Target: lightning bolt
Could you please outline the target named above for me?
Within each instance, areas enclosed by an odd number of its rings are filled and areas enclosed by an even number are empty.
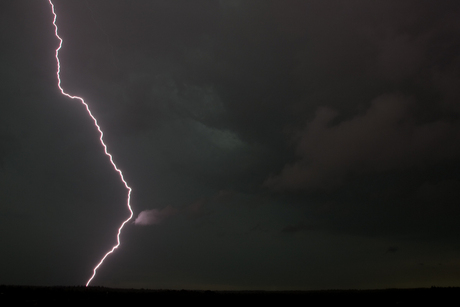
[[[108,152],[107,145],[104,143],[103,138],[104,134],[99,125],[96,118],[93,115],[88,105],[82,97],[70,95],[64,91],[61,85],[60,73],[61,69],[59,57],[59,52],[61,49],[63,44],[63,40],[58,34],[58,27],[56,23],[57,15],[55,11],[55,7],[52,1],[48,0],[51,7],[52,12],[54,16],[53,24],[55,28],[55,35],[60,41],[58,48],[56,50],[55,54],[57,65],[57,71],[56,73],[58,82],[57,84],[61,94],[70,98],[79,100],[85,107],[89,116],[93,119],[95,126],[99,132],[100,136],[100,142],[104,149],[105,154],[107,155],[114,169],[119,175],[121,180],[125,186],[128,191],[127,198],[127,206],[130,212],[129,218],[124,221],[121,225],[118,230],[117,237],[117,244],[109,251],[104,255],[98,264],[94,267],[92,276],[89,279],[86,284],[87,287],[95,276],[98,268],[103,264],[104,260],[120,246],[120,237],[121,231],[125,224],[133,218],[133,212],[130,204],[132,188],[128,185],[124,178],[122,171],[118,168],[116,164],[114,163],[112,155]]]

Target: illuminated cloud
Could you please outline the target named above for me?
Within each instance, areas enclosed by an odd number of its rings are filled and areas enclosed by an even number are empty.
[[[138,217],[135,219],[134,224],[144,226],[149,225],[158,224],[162,222],[164,220],[168,218],[177,214],[178,214],[179,210],[176,209],[169,206],[168,206],[161,210],[156,209],[146,210],[145,210],[139,213]]]

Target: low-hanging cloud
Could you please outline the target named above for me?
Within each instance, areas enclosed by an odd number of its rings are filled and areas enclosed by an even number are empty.
[[[162,209],[153,209],[145,210],[139,213],[138,217],[135,219],[134,224],[142,226],[160,224],[165,220],[174,216],[183,215],[187,216],[189,218],[198,218],[208,214],[210,214],[203,209],[205,205],[209,200],[205,198],[201,198],[189,205],[182,208],[175,208],[169,205]],[[220,191],[217,195],[214,200],[216,201],[223,198],[228,197],[231,195],[229,191]]]
[[[157,209],[145,210],[139,213],[138,217],[135,219],[134,224],[139,225],[144,225],[142,226],[149,225],[158,224],[162,222],[164,220],[175,215],[179,212],[178,210],[170,206],[168,206],[160,210]]]

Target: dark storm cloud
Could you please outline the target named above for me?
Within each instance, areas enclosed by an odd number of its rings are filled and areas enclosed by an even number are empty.
[[[296,161],[287,163],[278,175],[271,175],[264,185],[277,189],[302,189],[334,186],[342,182],[348,173],[360,173],[398,170],[458,159],[459,126],[456,120],[452,120],[450,112],[456,91],[451,66],[456,67],[459,53],[453,52],[458,46],[458,21],[450,9],[458,10],[458,6],[452,2],[442,9],[429,2],[419,3],[415,10],[411,2],[370,2],[354,1],[345,3],[328,1],[302,5],[307,17],[302,21],[310,43],[305,44],[305,50],[312,50],[301,59],[313,63],[299,74],[306,76],[312,73],[303,85],[311,88],[310,82],[324,82],[311,93],[306,91],[302,109],[307,110],[302,121],[305,128],[294,129],[294,134],[289,136],[295,144]],[[439,74],[445,75],[446,81],[444,90],[438,84]],[[294,101],[292,105],[298,108],[302,102]]]
[[[281,231],[281,232],[286,233],[296,233],[302,231],[309,231],[314,229],[314,227],[306,225],[304,223],[300,223],[296,225],[288,225],[284,227]]]
[[[433,274],[442,283],[458,271],[456,242],[459,190],[459,141],[460,29],[458,1],[245,1],[233,0],[211,1],[55,1],[64,46],[61,52],[63,85],[70,93],[85,96],[104,130],[106,142],[133,189],[132,198],[137,224],[155,223],[155,227],[133,227],[127,224],[120,249],[101,271],[97,284],[124,287],[243,289],[301,289],[433,285],[407,263],[450,263],[445,272]],[[0,276],[8,283],[35,283],[17,276],[27,262],[26,275],[40,283],[80,284],[103,251],[112,243],[119,221],[125,218],[125,190],[102,153],[94,127],[81,107],[58,94],[56,87],[54,53],[56,45],[47,1],[3,1],[0,12],[4,47],[1,53],[2,124],[0,153],[2,190],[1,229],[12,237],[2,236],[7,267],[1,267]],[[48,274],[49,262],[59,264],[53,274]],[[396,253],[396,246],[404,246],[404,253]],[[369,284],[377,275],[381,281]]]
[[[284,167],[280,175],[269,178],[266,182],[267,186],[277,189],[297,189],[320,188],[341,183],[348,173],[380,172],[397,169],[401,169],[433,164],[440,161],[456,159],[460,153],[460,128],[458,124],[440,120],[433,122],[416,125],[416,119],[411,116],[414,103],[410,98],[393,95],[377,97],[371,104],[370,108],[363,114],[335,125],[330,123],[338,116],[334,110],[323,108],[318,109],[314,118],[301,133],[298,137],[296,154],[300,157],[299,161]]]
[[[388,253],[396,253],[398,250],[399,252],[399,248],[395,246],[390,246],[392,247],[388,247],[387,252]]]
[[[389,1],[290,1],[288,5],[279,1],[228,1],[191,3],[159,1],[128,5],[122,2],[113,3],[107,12],[103,2],[91,4],[93,16],[101,16],[98,22],[110,40],[117,63],[118,87],[110,94],[104,76],[94,70],[92,79],[96,83],[79,85],[94,95],[95,110],[104,110],[101,121],[116,134],[107,137],[114,142],[118,137],[137,139],[114,149],[119,153],[126,152],[123,160],[137,186],[147,186],[159,172],[149,170],[159,163],[178,174],[185,175],[216,190],[231,189],[240,192],[258,193],[260,188],[283,193],[321,220],[322,228],[367,233],[373,220],[383,219],[381,227],[371,232],[384,233],[389,230],[385,223],[393,219],[402,229],[409,227],[405,217],[418,201],[412,195],[420,186],[443,178],[433,176],[438,165],[453,166],[458,162],[460,132],[457,119],[458,47],[459,22],[456,16],[458,4],[449,1],[440,6],[431,2]],[[211,199],[214,190],[178,202],[179,207],[198,199]],[[140,210],[153,210],[147,204],[156,203],[153,194],[141,200]],[[375,203],[373,198],[385,193],[390,196]],[[110,99],[99,99],[97,94],[105,91]],[[324,203],[329,210],[311,209]],[[422,175],[413,181],[411,171]],[[101,42],[107,41],[105,35],[99,30]]]

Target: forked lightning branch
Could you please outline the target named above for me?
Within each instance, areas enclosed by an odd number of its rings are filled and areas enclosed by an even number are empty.
[[[120,243],[120,237],[121,231],[125,224],[133,218],[133,212],[130,204],[131,194],[132,190],[125,180],[122,172],[117,166],[114,162],[112,155],[108,151],[107,146],[104,142],[103,138],[104,134],[96,119],[90,110],[89,106],[82,97],[76,96],[71,95],[64,91],[61,85],[61,80],[60,76],[61,66],[59,57],[59,53],[63,45],[63,39],[59,36],[58,32],[57,19],[57,14],[55,10],[55,6],[51,0],[48,0],[52,10],[54,17],[53,24],[55,28],[55,35],[59,41],[59,45],[56,50],[55,55],[57,63],[57,69],[56,73],[57,77],[57,85],[61,93],[69,98],[79,100],[86,109],[88,114],[92,119],[100,135],[100,142],[114,169],[119,175],[121,180],[125,186],[128,191],[127,196],[127,206],[130,213],[129,218],[124,221],[121,225],[118,230],[117,237],[117,244],[109,251],[104,255],[98,264],[94,267],[92,276],[89,279],[86,284],[87,287],[95,276],[98,268],[102,265],[105,259],[119,247]]]

